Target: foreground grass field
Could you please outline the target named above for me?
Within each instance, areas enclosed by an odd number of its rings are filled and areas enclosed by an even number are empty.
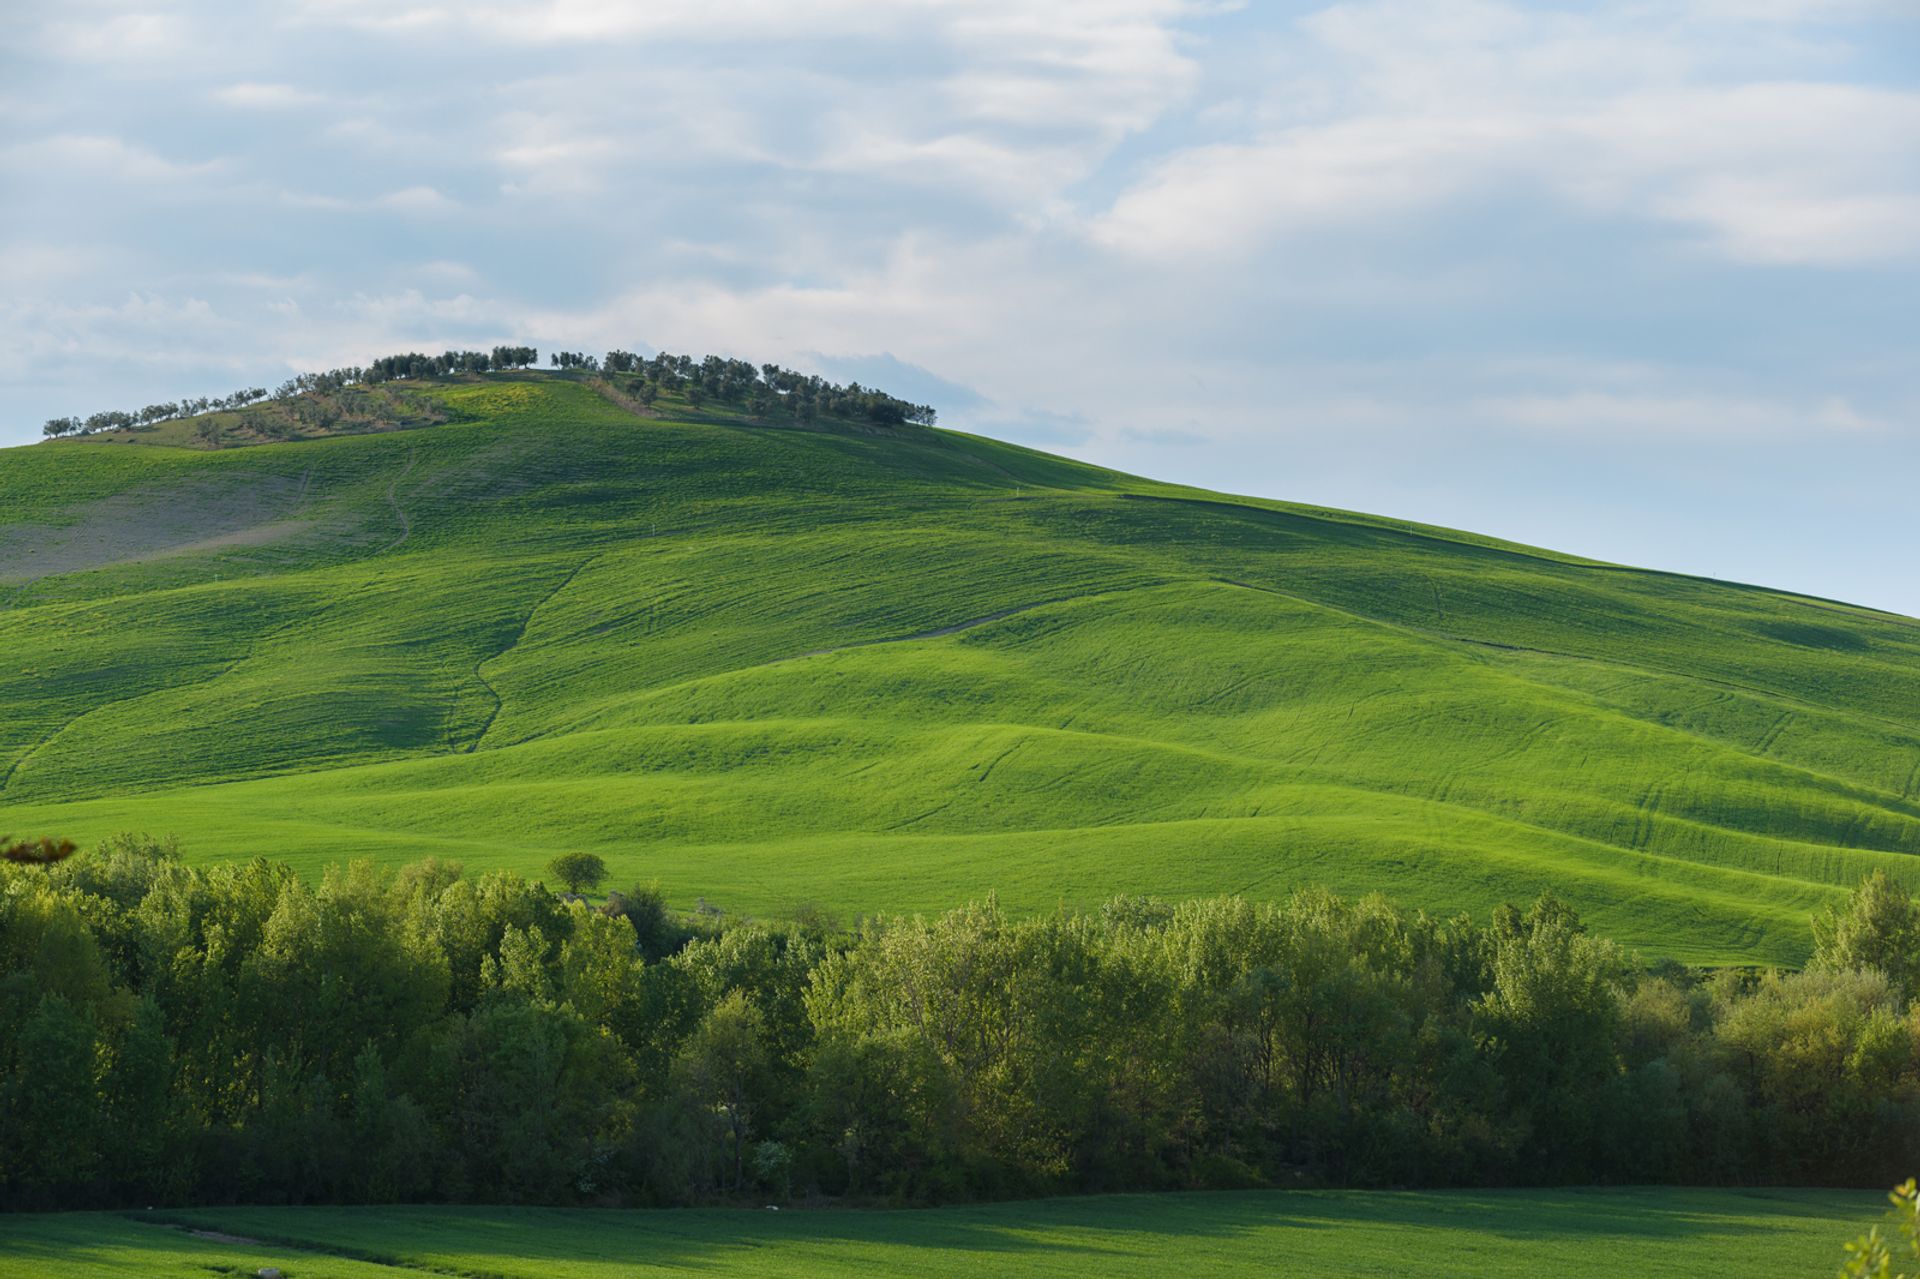
[[[221,1242],[143,1220],[146,1215],[72,1214],[0,1218],[0,1276],[151,1276],[162,1279],[280,1266],[290,1279],[373,1279],[407,1273],[502,1276],[508,1279],[599,1279],[654,1274],[1143,1276],[1269,1273],[1293,1276],[1562,1276],[1566,1279],[1712,1275],[1827,1276],[1837,1268],[1841,1243],[1878,1218],[1884,1200],[1869,1192],[1659,1190],[1422,1193],[1276,1192],[1103,1197],[910,1211],[614,1211],[480,1208],[218,1209],[162,1216],[183,1226],[260,1242]]]
[[[1174,488],[951,432],[770,428],[667,400],[643,418],[574,380],[518,375],[419,388],[450,421],[420,429],[213,452],[82,440],[0,452],[0,830],[97,838],[123,828],[177,833],[190,858],[411,859],[430,854],[533,873],[564,848],[600,852],[621,883],[658,877],[681,907],[703,897],[734,913],[938,909],[993,891],[1022,910],[1116,893],[1276,895],[1305,880],[1451,912],[1557,890],[1597,929],[1651,953],[1704,962],[1797,962],[1807,953],[1807,916],[1877,866],[1920,885],[1920,622],[1824,601],[1607,565],[1388,520]]]

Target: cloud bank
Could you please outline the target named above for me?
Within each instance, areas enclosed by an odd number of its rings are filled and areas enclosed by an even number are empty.
[[[310,0],[269,9],[192,0],[158,10],[89,2],[22,18],[5,49],[0,222],[0,439],[25,442],[45,416],[211,390],[406,347],[496,342],[710,350],[822,369],[891,369],[944,397],[947,421],[1171,478],[1452,523],[1605,556],[1783,584],[1920,613],[1899,477],[1920,463],[1920,23],[1909,5],[1862,0],[1545,4],[1418,0],[1248,6],[1168,0],[933,0],[907,5],[801,0],[413,4]]]

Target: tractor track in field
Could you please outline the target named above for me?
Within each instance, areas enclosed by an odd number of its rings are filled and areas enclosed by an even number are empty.
[[[1303,868],[1325,861],[1334,854],[1330,850],[1323,850],[1306,857],[1263,872],[1231,892],[1229,896],[1242,897],[1255,888],[1283,875],[1291,876],[1295,885],[1301,884],[1300,873]]]
[[[407,463],[388,485],[385,497],[401,528],[400,535],[374,554],[381,554],[394,549],[408,541],[411,533],[411,520],[397,500],[397,489],[399,484],[412,470],[417,460],[417,451],[410,451]]]
[[[1244,688],[1267,676],[1270,672],[1258,671],[1229,682],[1224,686],[1191,703],[1188,708],[1189,712],[1195,711],[1223,700]]]
[[[64,720],[12,761],[0,778],[0,794],[9,790],[19,769],[69,729],[88,716],[121,704],[166,691],[167,687],[146,690],[97,703]],[[219,678],[217,674],[208,679]]]
[[[1765,595],[1774,599],[1859,620],[1920,631],[1920,621],[1841,600],[1715,577],[1598,561],[1493,540],[1485,542],[1466,537],[1445,536],[1446,530],[1399,525],[1355,512],[1342,514],[1310,508],[1282,509],[1254,505],[1223,495],[1218,498],[1198,498],[1169,493],[1122,492],[1116,495],[1119,500],[1172,503],[1213,508],[1232,513],[1258,515],[1348,529],[1489,556],[1579,572],[1696,583]]]
[[[1654,675],[1722,689],[1778,703],[1786,703],[1810,712],[1870,722],[1897,730],[1903,734],[1910,733],[1913,726],[1909,723],[1857,708],[1822,706],[1790,693],[1757,685],[1650,664],[1630,661],[1616,657],[1574,653],[1506,643],[1464,636],[1442,636],[1430,635],[1426,637],[1507,652],[1529,654],[1616,668],[1645,675]],[[1293,598],[1305,599],[1260,587],[1247,587]],[[1724,740],[1690,733],[1702,740],[1726,744]],[[1829,776],[1801,765],[1789,765],[1822,776]],[[1376,621],[1357,614],[1352,614],[1365,620]],[[1642,720],[1651,724],[1658,721]]]
[[[573,567],[561,581],[535,601],[524,616],[514,634],[505,646],[491,656],[476,660],[473,669],[474,677],[493,699],[494,706],[471,743],[466,746],[464,753],[473,753],[478,749],[503,708],[503,700],[497,690],[485,676],[482,669],[486,663],[498,660],[513,651],[523,640],[532,620],[542,608],[571,584],[585,568],[601,556],[597,554],[588,557]]]
[[[1506,652],[1523,653],[1594,664],[1644,674],[1653,674],[1756,697],[1786,706],[1788,719],[1805,710],[1827,710],[1788,693],[1726,679],[1609,657],[1566,652],[1430,631],[1374,617],[1302,595],[1223,576],[1215,576],[1204,580],[1295,601],[1436,643],[1456,643]],[[1671,731],[1720,748],[1729,749],[1839,785],[1847,791],[1879,789],[1802,765],[1758,755],[1723,740],[1670,725],[1662,725]],[[1849,708],[1837,713],[1910,733],[1911,725],[1867,711]],[[1916,764],[1905,792],[1897,795],[1890,790],[1880,791],[1898,805],[1907,804],[1920,782],[1920,764]],[[1647,837],[1653,834],[1651,815],[1645,815]],[[1318,748],[1308,766],[1319,759]],[[1774,732],[1768,739],[1768,746],[1779,734]]]
[[[1911,724],[1855,707],[1838,708],[1824,707],[1788,692],[1734,680],[1605,655],[1571,652],[1503,642],[1465,635],[1445,633],[1374,616],[1305,595],[1224,576],[1210,576],[1202,580],[1290,600],[1433,643],[1454,643],[1503,652],[1529,654],[1614,668],[1644,675],[1661,676],[1749,695],[1810,710],[1875,722],[1905,732],[1911,731]],[[1920,769],[1916,770],[1916,781],[1920,783]]]
[[[1021,737],[1010,745],[991,760],[974,780],[976,786],[986,782],[998,766],[1007,758],[1027,744],[1027,738]]]
[[[803,659],[870,647],[904,643],[953,635],[1016,615],[1052,605],[1188,584],[1216,579],[1170,578],[1135,585],[1077,592],[1011,607],[985,615],[910,634],[852,641],[694,675],[645,690],[645,696],[655,696],[705,681],[778,666]],[[516,745],[546,737],[559,730],[546,730],[521,739]]]
[[[203,678],[149,688],[94,704],[65,720],[15,759],[0,776],[0,794],[8,790],[19,768],[85,718],[120,705],[167,693],[209,686],[223,679],[244,664],[254,659],[262,645],[297,627],[314,622],[321,616],[342,604],[366,594],[370,588],[363,586],[341,599],[329,603],[313,613],[292,616],[248,639],[245,651],[229,660],[217,670]]]
[[[1783,711],[1768,727],[1752,749],[1752,754],[1765,756],[1795,715],[1791,708]]]
[[[1646,851],[1654,833],[1655,819],[1666,784],[1663,780],[1649,785],[1642,795],[1636,808],[1635,827],[1628,846],[1632,851]]]
[[[911,642],[948,636],[976,628],[1016,615],[1053,605],[1181,584],[1184,579],[1170,579],[1138,585],[1078,592],[1014,606],[969,619],[904,635],[852,641],[844,644],[823,647],[734,669],[744,670],[867,647]]]
[[[805,651],[788,660],[824,655],[858,648],[915,641],[942,637],[958,633],[1034,609],[1107,592],[1090,592],[1082,595],[1072,595],[1016,606],[944,626],[895,637],[883,637]]]
[[[972,787],[978,787],[985,783],[1000,763],[1027,744],[1027,739],[1023,736],[996,755],[972,781]],[[961,796],[957,793],[953,798],[926,810],[889,825],[885,829],[892,831],[915,825],[950,808],[960,800]]]
[[[306,618],[295,618],[274,627],[264,634],[250,639],[244,652],[222,665],[220,669],[200,679],[154,687],[96,703],[63,721],[12,762],[0,778],[0,794],[8,790],[19,768],[41,752],[55,740],[84,719],[111,708],[148,697],[211,684],[223,678],[252,657],[262,641],[270,639]]]

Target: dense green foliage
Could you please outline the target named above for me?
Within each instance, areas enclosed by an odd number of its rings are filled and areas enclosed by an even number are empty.
[[[1414,1272],[1428,1279],[1696,1279],[1703,1275],[1827,1275],[1843,1238],[1872,1215],[1873,1196],[1856,1192],[1668,1190],[1499,1192],[1263,1192],[1082,1198],[891,1212],[688,1210],[674,1212],[489,1208],[246,1208],[113,1216],[89,1214],[10,1218],[0,1230],[0,1276],[12,1279],[196,1279],[278,1265],[293,1279],[386,1279],[417,1272],[512,1279],[622,1279],[660,1275],[797,1276],[1000,1276],[1115,1279],[1273,1274],[1295,1279],[1396,1279]],[[155,1224],[156,1218],[262,1242],[222,1243]],[[401,1271],[356,1258],[379,1258]]]
[[[497,871],[472,880],[441,861],[385,873],[367,862],[329,872],[316,887],[268,861],[192,868],[163,847],[124,838],[54,867],[0,866],[0,1206],[25,1209],[162,1202],[382,1202],[679,1203],[717,1195],[827,1194],[899,1202],[1079,1191],[1317,1183],[1445,1186],[1620,1181],[1855,1184],[1888,1179],[1920,1154],[1920,1026],[1906,989],[1874,969],[1743,976],[1640,972],[1551,896],[1477,926],[1304,890],[1282,902],[1113,900],[1099,912],[1012,919],[991,902],[938,916],[871,920],[844,937],[815,922],[774,927],[672,918],[649,889],[610,897],[600,910]]]
[[[609,873],[603,859],[594,854],[572,852],[558,855],[548,863],[548,870],[553,878],[570,892],[578,894],[594,890],[604,883]]]
[[[330,861],[446,856],[532,876],[564,850],[601,855],[619,883],[652,878],[736,912],[937,910],[997,888],[1010,911],[1096,905],[1111,894],[1276,896],[1305,881],[1452,914],[1556,890],[1608,937],[1690,962],[1803,962],[1809,917],[1878,867],[1913,885],[1920,836],[1920,632],[1910,620],[1747,588],[1593,564],[1445,530],[1159,485],[961,434],[822,416],[814,426],[663,386],[650,408],[604,371],[381,383],[389,412],[439,427],[212,451],[65,441],[0,454],[0,829],[98,839],[127,826],[176,832],[196,858],[284,857],[312,881]]]
[[[1920,1185],[1910,1178],[1890,1191],[1892,1237],[1882,1234],[1878,1225],[1846,1246],[1847,1261],[1840,1271],[1840,1279],[1918,1279],[1920,1271],[1908,1271],[1904,1263],[1908,1261],[1920,1262]]]

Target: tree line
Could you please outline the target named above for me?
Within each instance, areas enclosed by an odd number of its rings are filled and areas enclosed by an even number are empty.
[[[284,400],[303,395],[335,392],[348,387],[400,380],[513,370],[537,363],[538,351],[530,346],[501,345],[490,352],[449,351],[437,356],[409,353],[381,357],[364,366],[351,366],[294,375],[270,392],[263,388],[249,388],[223,397],[187,399],[150,405],[136,413],[116,410],[98,412],[83,418],[72,416],[50,418],[43,427],[43,436],[50,438],[148,426],[169,420],[246,407],[267,399]]]
[[[695,409],[709,400],[738,406],[763,419],[782,412],[806,424],[823,417],[864,421],[883,426],[935,425],[938,411],[931,405],[916,404],[855,382],[841,385],[824,378],[768,363],[757,366],[747,361],[711,355],[698,358],[662,352],[650,358],[615,349],[600,357],[569,351],[554,352],[550,358],[552,368],[578,370],[624,379],[647,405],[662,389],[681,393]]]
[[[267,398],[266,388],[253,387],[240,390],[225,396],[192,398],[151,404],[137,411],[105,410],[84,417],[68,416],[51,418],[43,425],[43,437],[52,438],[147,426],[169,420],[212,412],[241,408]]]
[[[908,1203],[1074,1191],[1275,1185],[1482,1186],[1595,1182],[1885,1184],[1920,1160],[1920,909],[1881,876],[1823,920],[1814,960],[1803,973],[1642,968],[1550,895],[1476,923],[1303,889],[1284,901],[1115,899],[1099,910],[1015,918],[990,901],[932,917],[732,923],[711,910],[678,916],[647,886],[592,903],[506,872],[469,876],[449,862],[334,867],[314,886],[268,860],[190,867],[168,846],[124,836],[70,860],[0,865],[0,1206],[16,1209],[202,1202],[463,1201],[618,1204],[800,1195]]]
[[[915,404],[854,382],[842,386],[816,375],[711,355],[700,358],[663,352],[650,358],[615,349],[602,358],[566,350],[550,355],[551,368],[619,379],[648,406],[664,390],[680,394],[696,409],[708,400],[735,405],[763,419],[781,412],[808,424],[822,417],[860,420],[883,426],[934,425],[938,414],[932,406]],[[383,356],[368,364],[295,375],[270,392],[255,386],[223,396],[154,403],[136,412],[117,410],[51,418],[43,425],[43,437],[56,438],[151,426],[169,420],[244,408],[264,400],[287,401],[303,396],[324,396],[354,386],[519,370],[538,364],[539,350],[527,345],[500,345],[490,351],[450,350],[436,356],[413,352]]]

